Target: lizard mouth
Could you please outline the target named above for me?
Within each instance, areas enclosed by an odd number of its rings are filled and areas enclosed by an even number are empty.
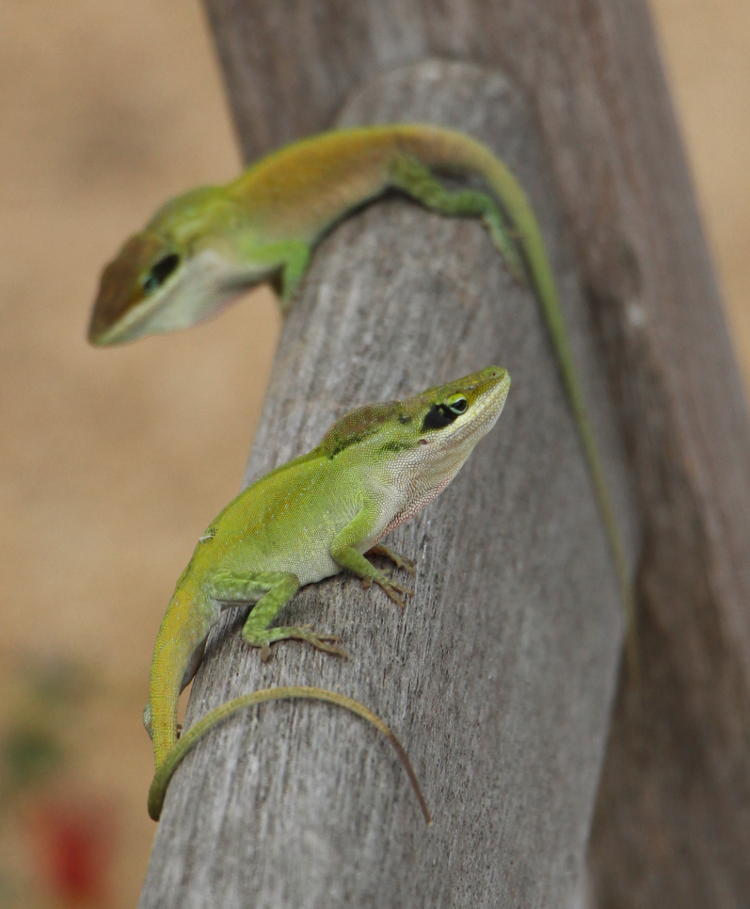
[[[494,425],[502,412],[511,384],[510,376],[506,370],[498,367],[490,367],[473,388],[477,396],[472,406],[467,419],[455,425],[455,431],[451,437],[451,444],[458,444],[475,437],[485,435]]]
[[[463,463],[477,442],[492,429],[503,410],[510,386],[510,377],[506,370],[498,367],[491,367],[472,377],[457,381],[454,386],[456,390],[471,396],[472,403],[465,415],[437,432],[420,435],[419,445],[430,460],[446,458],[450,462]]]
[[[136,311],[144,299],[140,279],[145,263],[153,260],[163,248],[163,241],[153,234],[141,233],[131,237],[116,256],[103,270],[98,291],[91,314],[87,338],[93,345],[106,345],[123,339],[123,323],[128,324],[128,316]]]

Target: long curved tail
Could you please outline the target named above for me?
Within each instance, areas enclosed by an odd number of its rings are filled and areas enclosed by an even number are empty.
[[[155,764],[157,769],[177,744],[177,710],[180,693],[191,680],[200,662],[206,638],[216,619],[215,607],[208,603],[197,584],[185,580],[183,575],[165,613],[155,642],[151,666],[148,705],[143,717],[152,740]]]
[[[487,183],[500,208],[516,248],[523,260],[527,279],[539,302],[558,362],[560,373],[588,466],[593,489],[606,531],[619,583],[631,646],[634,628],[633,597],[624,550],[602,464],[598,446],[591,425],[562,313],[559,297],[539,225],[531,205],[522,187],[509,169],[488,147],[460,132],[427,124],[406,124],[396,127],[400,143],[405,151],[430,168],[449,173],[478,175]]]
[[[389,740],[406,772],[427,824],[431,824],[431,815],[413,767],[405,750],[392,730],[374,713],[358,701],[325,689],[303,686],[261,689],[226,702],[208,713],[185,733],[156,769],[148,794],[148,814],[154,820],[159,820],[168,784],[176,768],[191,749],[214,727],[239,711],[251,706],[269,701],[285,699],[306,699],[324,701],[341,707],[360,717],[372,725]]]

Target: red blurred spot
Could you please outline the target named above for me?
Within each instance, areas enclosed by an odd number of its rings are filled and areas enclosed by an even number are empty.
[[[110,807],[95,799],[80,798],[76,800],[49,799],[38,803],[33,810],[30,825],[34,849],[37,858],[40,882],[62,902],[70,906],[102,907],[108,905],[107,888],[112,863],[115,827],[114,814]]]

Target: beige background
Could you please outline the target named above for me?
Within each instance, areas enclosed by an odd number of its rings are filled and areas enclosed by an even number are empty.
[[[56,3],[5,3],[0,14],[0,157],[0,234],[4,261],[0,272],[2,443],[0,451],[2,525],[0,569],[4,589],[1,676],[12,704],[29,659],[62,654],[83,662],[95,678],[92,697],[67,719],[71,761],[56,789],[101,800],[116,823],[111,905],[133,905],[154,827],[144,813],[151,763],[148,741],[140,725],[151,645],[173,585],[201,528],[237,490],[279,326],[270,298],[263,294],[198,330],[100,352],[87,347],[83,335],[99,269],[123,239],[165,198],[196,183],[223,181],[240,167],[214,59],[198,5],[180,0],[131,0],[124,4],[79,0]],[[750,149],[750,5],[742,0],[657,0],[654,10],[726,298],[736,346],[750,376],[750,257],[747,253],[750,215],[746,170]],[[25,835],[13,836],[5,823],[0,842],[21,871],[33,874]]]

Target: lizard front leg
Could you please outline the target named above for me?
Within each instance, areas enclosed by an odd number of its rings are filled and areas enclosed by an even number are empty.
[[[280,302],[282,313],[286,314],[291,306],[298,287],[307,271],[311,255],[311,250],[309,245],[303,242],[290,242],[286,246],[280,284]]]
[[[405,597],[414,592],[393,581],[390,576],[372,564],[355,546],[370,537],[377,518],[374,508],[364,507],[353,520],[337,534],[330,546],[330,553],[335,562],[360,578],[366,587],[373,582],[382,588],[389,598],[403,609],[405,605]],[[370,551],[390,558],[398,567],[407,567],[403,559],[387,547],[376,545]]]
[[[371,556],[378,556],[388,560],[399,570],[404,570],[410,574],[414,575],[416,571],[415,564],[412,560],[405,557],[386,545],[378,543],[373,546],[367,551],[366,555]]]
[[[223,605],[232,606],[255,603],[243,627],[242,636],[248,644],[261,649],[261,658],[265,663],[270,657],[270,645],[279,641],[293,639],[307,642],[317,649],[340,656],[347,656],[344,650],[336,646],[337,636],[317,633],[308,626],[283,626],[269,627],[286,604],[293,598],[300,586],[296,575],[285,572],[255,572],[243,575],[232,572],[221,572],[214,576],[208,589],[210,596]]]

